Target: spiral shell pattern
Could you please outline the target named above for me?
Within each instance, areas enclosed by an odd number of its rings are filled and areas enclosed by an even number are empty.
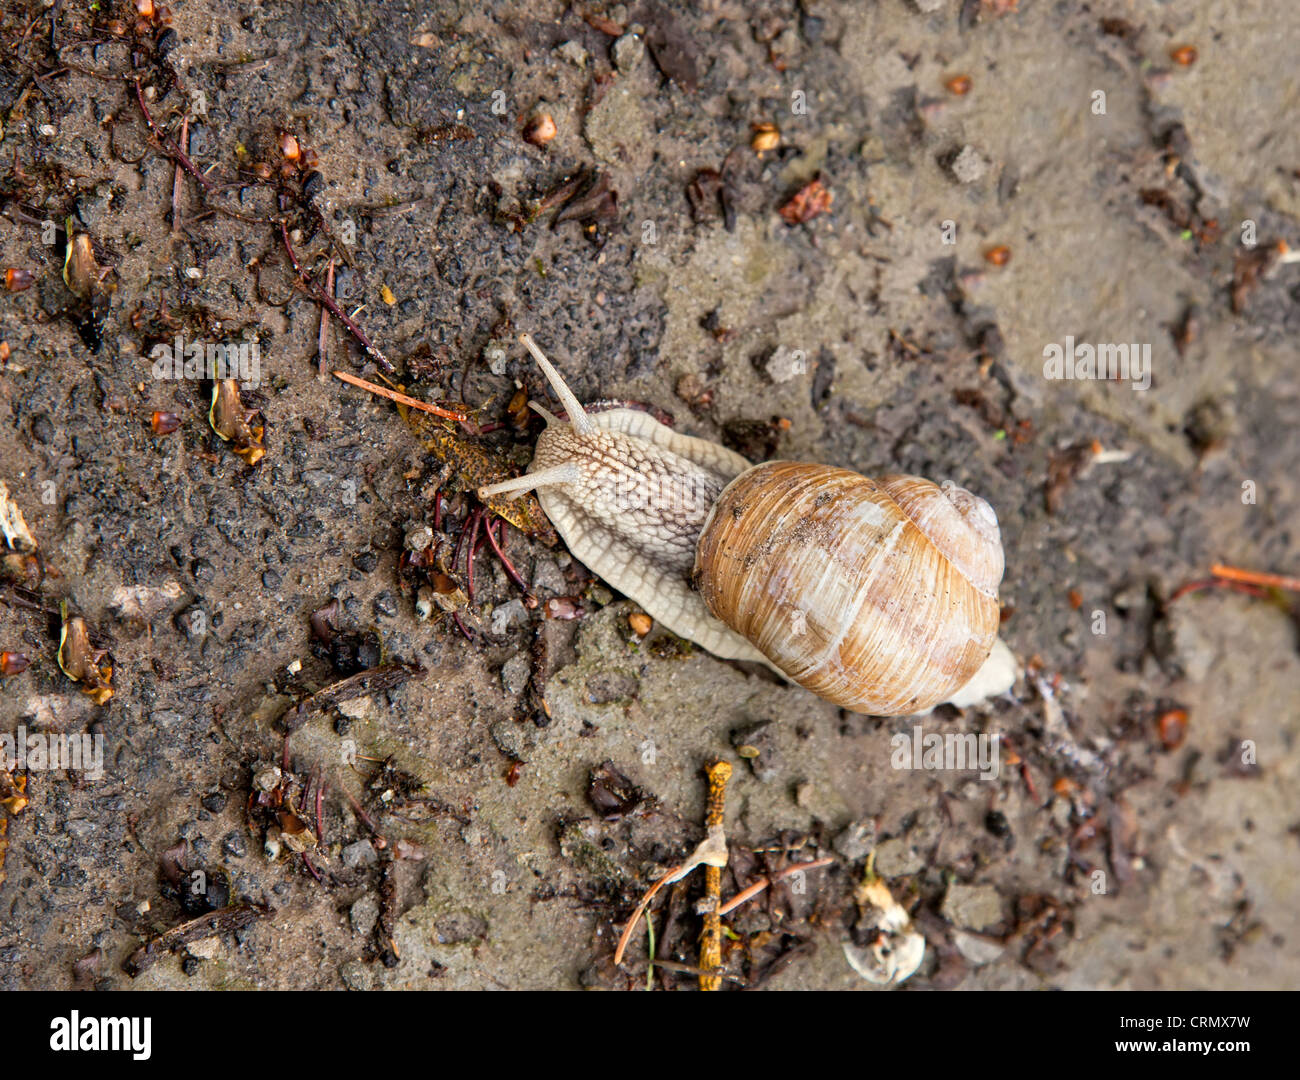
[[[745,471],[723,490],[697,544],[694,583],[713,615],[747,639],[792,680],[843,708],[876,715],[900,715],[922,711],[948,698],[974,675],[991,651],[1000,621],[997,591],[1003,572],[1003,555],[996,515],[985,501],[954,485],[940,486],[918,477],[890,476],[875,480],[847,470],[816,464],[770,462]]]

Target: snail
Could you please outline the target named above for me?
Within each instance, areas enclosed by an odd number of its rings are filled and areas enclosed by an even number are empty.
[[[534,401],[530,406],[547,421],[525,475],[478,489],[479,498],[535,492],[546,514],[574,556],[668,629],[720,658],[760,662],[823,698],[850,711],[886,716],[923,712],[946,699],[962,706],[1008,689],[1015,676],[1015,659],[996,637],[1004,560],[997,517],[988,503],[960,487],[909,476],[868,477],[832,466],[790,462],[758,464],[713,442],[674,431],[640,410],[622,408],[587,412],[530,336],[520,339],[535,358],[568,416],[562,421]]]

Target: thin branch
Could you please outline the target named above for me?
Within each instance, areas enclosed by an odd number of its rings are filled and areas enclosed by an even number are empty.
[[[286,222],[281,220],[279,224],[282,241],[290,260],[302,283],[314,297],[321,303],[352,332],[365,349],[368,355],[388,374],[395,374],[395,369],[380,349],[375,346],[355,322],[345,314],[338,304],[314,283],[307,275],[302,267],[292,246]]]
[[[1266,588],[1275,588],[1290,591],[1300,591],[1300,578],[1264,572],[1253,571],[1220,564],[1213,564],[1210,572],[1216,577],[1235,582],[1254,585]]]
[[[212,191],[212,183],[197,167],[189,157],[158,128],[147,106],[139,79],[132,80],[138,105],[148,128],[166,152],[208,192]]]
[[[764,878],[760,879],[743,890],[719,908],[718,913],[719,917],[725,916],[778,881],[802,871],[814,869],[833,864],[836,860],[832,857],[823,857],[809,862],[795,864]]]
[[[432,404],[384,387],[339,370],[335,370],[331,373],[342,381],[403,405],[447,419],[463,422],[468,419],[467,414]]]

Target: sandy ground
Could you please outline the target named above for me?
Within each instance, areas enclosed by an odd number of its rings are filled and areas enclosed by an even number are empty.
[[[1270,264],[1278,241],[1300,246],[1300,20],[1264,0],[1105,0],[1097,4],[926,2],[652,5],[266,3],[242,14],[208,2],[175,3],[173,26],[133,26],[122,5],[57,4],[10,5],[3,19],[3,266],[32,270],[36,284],[0,301],[0,470],[40,546],[44,580],[8,565],[0,649],[30,656],[28,670],[0,683],[0,730],[101,734],[105,775],[29,770],[27,807],[9,821],[0,908],[0,987],[553,988],[645,986],[645,936],[637,933],[623,972],[609,960],[618,930],[649,881],[702,838],[707,762],[732,760],[724,895],[792,862],[831,854],[835,865],[789,879],[731,916],[724,961],[740,981],[775,988],[867,989],[840,948],[867,933],[852,898],[869,856],[928,941],[924,963],[903,988],[1294,988],[1300,968],[1300,669],[1294,601],[1215,588],[1173,596],[1216,562],[1294,574],[1300,565],[1300,266]],[[502,466],[527,462],[530,439],[505,410],[518,385],[542,389],[514,335],[533,331],[583,398],[636,399],[673,414],[677,428],[762,455],[957,480],[997,507],[1007,553],[1002,634],[1025,670],[1010,693],[979,708],[888,720],[847,714],[767,675],[629,628],[633,606],[557,549],[508,529],[507,552],[530,582],[529,604],[484,548],[464,638],[447,618],[419,619],[403,539],[430,524],[447,453],[427,449],[389,405],[316,375],[320,305],[296,286],[272,218],[287,220],[299,260],[320,282],[334,254],[336,295],[422,397],[467,403],[498,430],[475,441]],[[209,383],[153,379],[150,348],[173,339],[258,342],[267,456],[251,469],[208,426]],[[892,736],[915,729],[1003,736],[999,775],[892,767]],[[285,710],[357,667],[356,638],[372,630],[387,661],[421,665],[409,682],[312,713],[285,743]],[[1150,384],[1044,378],[1044,348],[1075,342],[1150,344]],[[114,698],[97,707],[57,667],[59,600],[78,610],[112,653]],[[698,874],[654,917],[662,960],[696,963]],[[86,301],[63,284],[64,228],[91,236],[107,276]],[[777,211],[815,176],[834,194],[829,212],[790,226]],[[170,148],[185,134],[208,196],[146,129],[130,76]],[[164,940],[133,977],[123,968],[143,942],[215,911],[218,924]],[[599,185],[562,214],[537,204],[582,170]],[[610,809],[591,777],[607,761],[640,789]],[[332,318],[329,365],[361,371],[368,357]],[[454,544],[472,507],[451,474],[441,532]],[[259,184],[259,162],[279,175],[284,130],[319,160]],[[337,599],[335,656],[311,642],[310,613]],[[520,137],[539,109],[558,127],[544,147]],[[759,122],[777,125],[781,145],[759,156],[748,144]],[[178,414],[174,434],[150,431],[154,411]],[[656,984],[689,989],[693,977],[658,969]],[[567,596],[583,618],[549,618]]]

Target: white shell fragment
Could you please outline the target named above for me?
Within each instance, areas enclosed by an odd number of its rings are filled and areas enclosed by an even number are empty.
[[[875,938],[869,945],[862,948],[847,941],[842,947],[849,964],[860,977],[876,985],[891,986],[901,984],[918,969],[924,957],[925,939],[913,926],[907,911],[896,902],[882,880],[870,875],[857,889],[857,898],[862,911],[863,921],[870,926],[874,921]]]
[[[37,543],[26,524],[21,510],[11,498],[6,484],[0,480],[0,529],[8,546],[15,551],[22,553],[29,553],[37,550]]]

